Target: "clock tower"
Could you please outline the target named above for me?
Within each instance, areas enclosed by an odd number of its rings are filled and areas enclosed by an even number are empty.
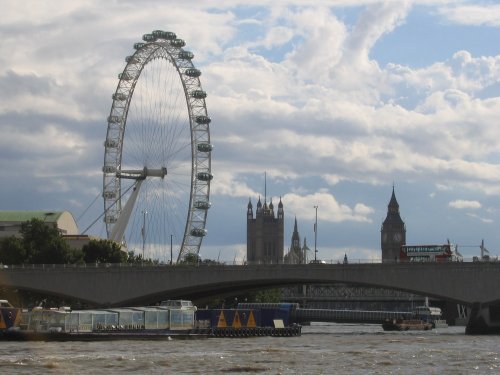
[[[388,207],[387,215],[382,225],[381,232],[381,240],[382,262],[392,262],[399,261],[400,257],[400,252],[401,246],[406,244],[406,228],[404,223],[400,216],[399,205],[395,196],[394,187],[393,185],[392,195]]]

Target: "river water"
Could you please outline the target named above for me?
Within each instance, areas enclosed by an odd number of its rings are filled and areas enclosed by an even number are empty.
[[[500,374],[500,336],[468,336],[464,334],[464,327],[452,327],[430,331],[396,332],[384,332],[379,325],[323,324],[318,323],[303,327],[302,336],[289,338],[269,337],[241,338],[220,338],[193,340],[149,341],[71,342],[0,342],[0,374],[120,374],[127,373],[150,374],[342,374]]]

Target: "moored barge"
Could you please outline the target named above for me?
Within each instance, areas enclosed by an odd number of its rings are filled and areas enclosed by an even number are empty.
[[[270,310],[250,309],[232,309],[198,310],[189,300],[170,300],[162,302],[159,306],[116,308],[89,310],[72,310],[68,307],[46,309],[38,307],[28,310],[17,309],[10,305],[2,314],[9,312],[9,324],[0,329],[0,340],[23,341],[88,341],[111,340],[156,340],[189,339],[220,337],[226,338],[233,337],[276,336],[288,337],[301,335],[301,326],[294,324],[289,327],[287,318],[280,309]]]
[[[208,337],[210,331],[195,329],[195,318],[196,307],[189,301],[166,301],[159,306],[117,308],[90,310],[72,310],[67,307],[52,309],[34,308],[30,310],[20,310],[20,318],[16,324],[1,331],[0,338],[6,340],[33,341],[55,341],[137,339],[157,340],[179,338],[195,338]]]

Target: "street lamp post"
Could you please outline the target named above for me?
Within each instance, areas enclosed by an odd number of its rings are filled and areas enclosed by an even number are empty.
[[[145,253],[146,232],[146,220],[147,210],[144,210],[142,211],[143,215],[143,225],[141,229],[142,239],[142,261],[144,261]]]
[[[170,238],[170,265],[173,265],[173,238],[172,240],[173,236],[171,233]]]
[[[318,206],[314,206],[315,210],[315,219],[314,232],[315,236],[314,247],[314,257],[315,263],[317,260],[317,214]]]

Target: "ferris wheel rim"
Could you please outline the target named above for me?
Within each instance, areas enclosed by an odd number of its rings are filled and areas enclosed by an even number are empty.
[[[103,174],[103,193],[106,229],[109,236],[111,230],[122,211],[122,192],[121,179],[119,175],[122,163],[123,149],[128,113],[133,98],[135,87],[144,68],[155,59],[166,59],[175,67],[183,87],[189,121],[189,130],[191,138],[191,173],[188,209],[182,242],[178,253],[177,262],[185,253],[199,253],[202,240],[207,232],[205,228],[208,208],[211,206],[209,200],[211,175],[211,149],[209,125],[211,120],[208,115],[205,100],[206,94],[203,90],[199,78],[201,72],[195,68],[192,62],[193,54],[183,49],[185,44],[183,40],[176,38],[175,34],[157,30],[150,34],[144,35],[145,43],[135,43],[135,53],[125,59],[127,63],[119,77],[118,85],[112,97],[113,101],[108,119],[108,126],[106,135]]]

